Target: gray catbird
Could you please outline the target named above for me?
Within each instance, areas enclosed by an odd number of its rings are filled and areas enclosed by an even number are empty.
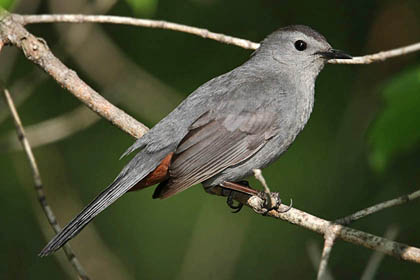
[[[333,49],[323,36],[307,26],[297,25],[279,29],[262,41],[261,45],[244,64],[203,84],[167,116],[156,125],[145,135],[134,143],[123,155],[140,150],[123,169],[117,178],[52,239],[40,253],[42,257],[57,250],[82,230],[92,219],[129,190],[141,189],[159,183],[152,198],[167,198],[200,182],[208,192],[220,187],[253,194],[249,187],[238,182],[252,174],[252,170],[266,167],[280,156],[289,147],[308,120],[313,107],[315,80],[328,59],[351,59],[349,55]]]

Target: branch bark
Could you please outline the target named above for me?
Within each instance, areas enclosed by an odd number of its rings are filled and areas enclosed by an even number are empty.
[[[324,245],[318,270],[317,279],[318,280],[320,280],[325,279],[327,272],[327,266],[336,237],[335,231],[334,228],[335,225],[330,225],[329,228],[328,226],[324,235]]]
[[[319,268],[321,260],[321,250],[320,248],[314,240],[311,240],[307,245],[307,249],[309,257],[312,263],[315,270],[319,272]],[[324,274],[322,279],[325,280],[334,280],[334,278],[331,273],[326,266]]]
[[[360,279],[363,280],[371,280],[375,279],[375,275],[378,269],[380,264],[384,257],[384,254],[380,252],[376,251],[375,250],[372,255],[368,262],[366,267]],[[399,232],[399,229],[394,225],[395,226],[390,226],[387,230],[384,235],[384,237],[390,240],[394,240],[397,236]]]
[[[405,244],[393,241],[368,233],[341,225],[315,216],[295,208],[292,208],[286,212],[288,206],[282,205],[276,210],[267,211],[264,207],[264,199],[257,196],[251,196],[241,193],[235,192],[233,198],[238,201],[251,208],[257,213],[286,221],[292,224],[297,225],[317,233],[324,235],[329,231],[338,238],[347,242],[355,244],[370,249],[382,252],[390,256],[393,256],[400,259],[417,263],[420,263],[420,248],[409,246]],[[272,193],[275,197],[279,195],[275,193]]]

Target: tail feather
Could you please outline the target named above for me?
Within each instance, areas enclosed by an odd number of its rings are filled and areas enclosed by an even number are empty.
[[[88,205],[68,224],[51,240],[39,254],[40,257],[46,256],[61,248],[64,244],[75,236],[96,216],[121,196],[127,191],[131,184],[127,184],[127,180],[124,180],[124,177],[118,177],[111,185],[100,194]]]
[[[51,240],[39,254],[41,257],[49,255],[62,247],[67,242],[74,237],[96,216],[113,203],[133,186],[149,174],[156,166],[160,162],[162,155],[147,156],[142,153],[138,153],[132,160],[123,170],[113,182],[91,202],[68,224]]]

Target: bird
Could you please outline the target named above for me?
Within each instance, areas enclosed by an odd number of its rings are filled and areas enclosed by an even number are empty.
[[[243,179],[252,175],[253,170],[265,168],[286,151],[306,124],[313,109],[316,78],[329,59],[352,59],[350,55],[332,48],[323,35],[308,26],[302,25],[292,25],[278,29],[266,37],[246,62],[234,69],[210,80],[199,87],[193,92],[172,111],[123,153],[122,158],[132,153],[136,153],[111,184],[92,201],[51,240],[38,255],[46,256],[56,251],[76,235],[95,217],[128,191],[139,190],[158,184],[153,194],[153,198],[166,199],[200,182],[208,193],[216,194],[219,188],[251,194],[256,193]]]

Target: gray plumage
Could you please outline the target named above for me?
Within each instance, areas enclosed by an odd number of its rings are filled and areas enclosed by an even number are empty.
[[[208,81],[196,90],[175,109],[128,149],[123,156],[138,150],[137,154],[125,167],[114,181],[59,233],[53,238],[41,252],[41,256],[48,255],[58,249],[74,236],[96,216],[154,170],[168,154],[174,152],[169,170],[169,179],[159,185],[153,197],[165,198],[173,195],[195,184],[202,183],[205,188],[210,188],[221,184],[226,181],[235,182],[251,175],[253,169],[266,167],[276,159],[289,147],[308,120],[313,107],[315,80],[328,58],[350,58],[349,56],[332,49],[323,36],[307,26],[289,26],[272,33],[262,42],[260,47],[247,62],[227,73]],[[300,50],[304,46],[296,41],[302,41],[306,47]]]

